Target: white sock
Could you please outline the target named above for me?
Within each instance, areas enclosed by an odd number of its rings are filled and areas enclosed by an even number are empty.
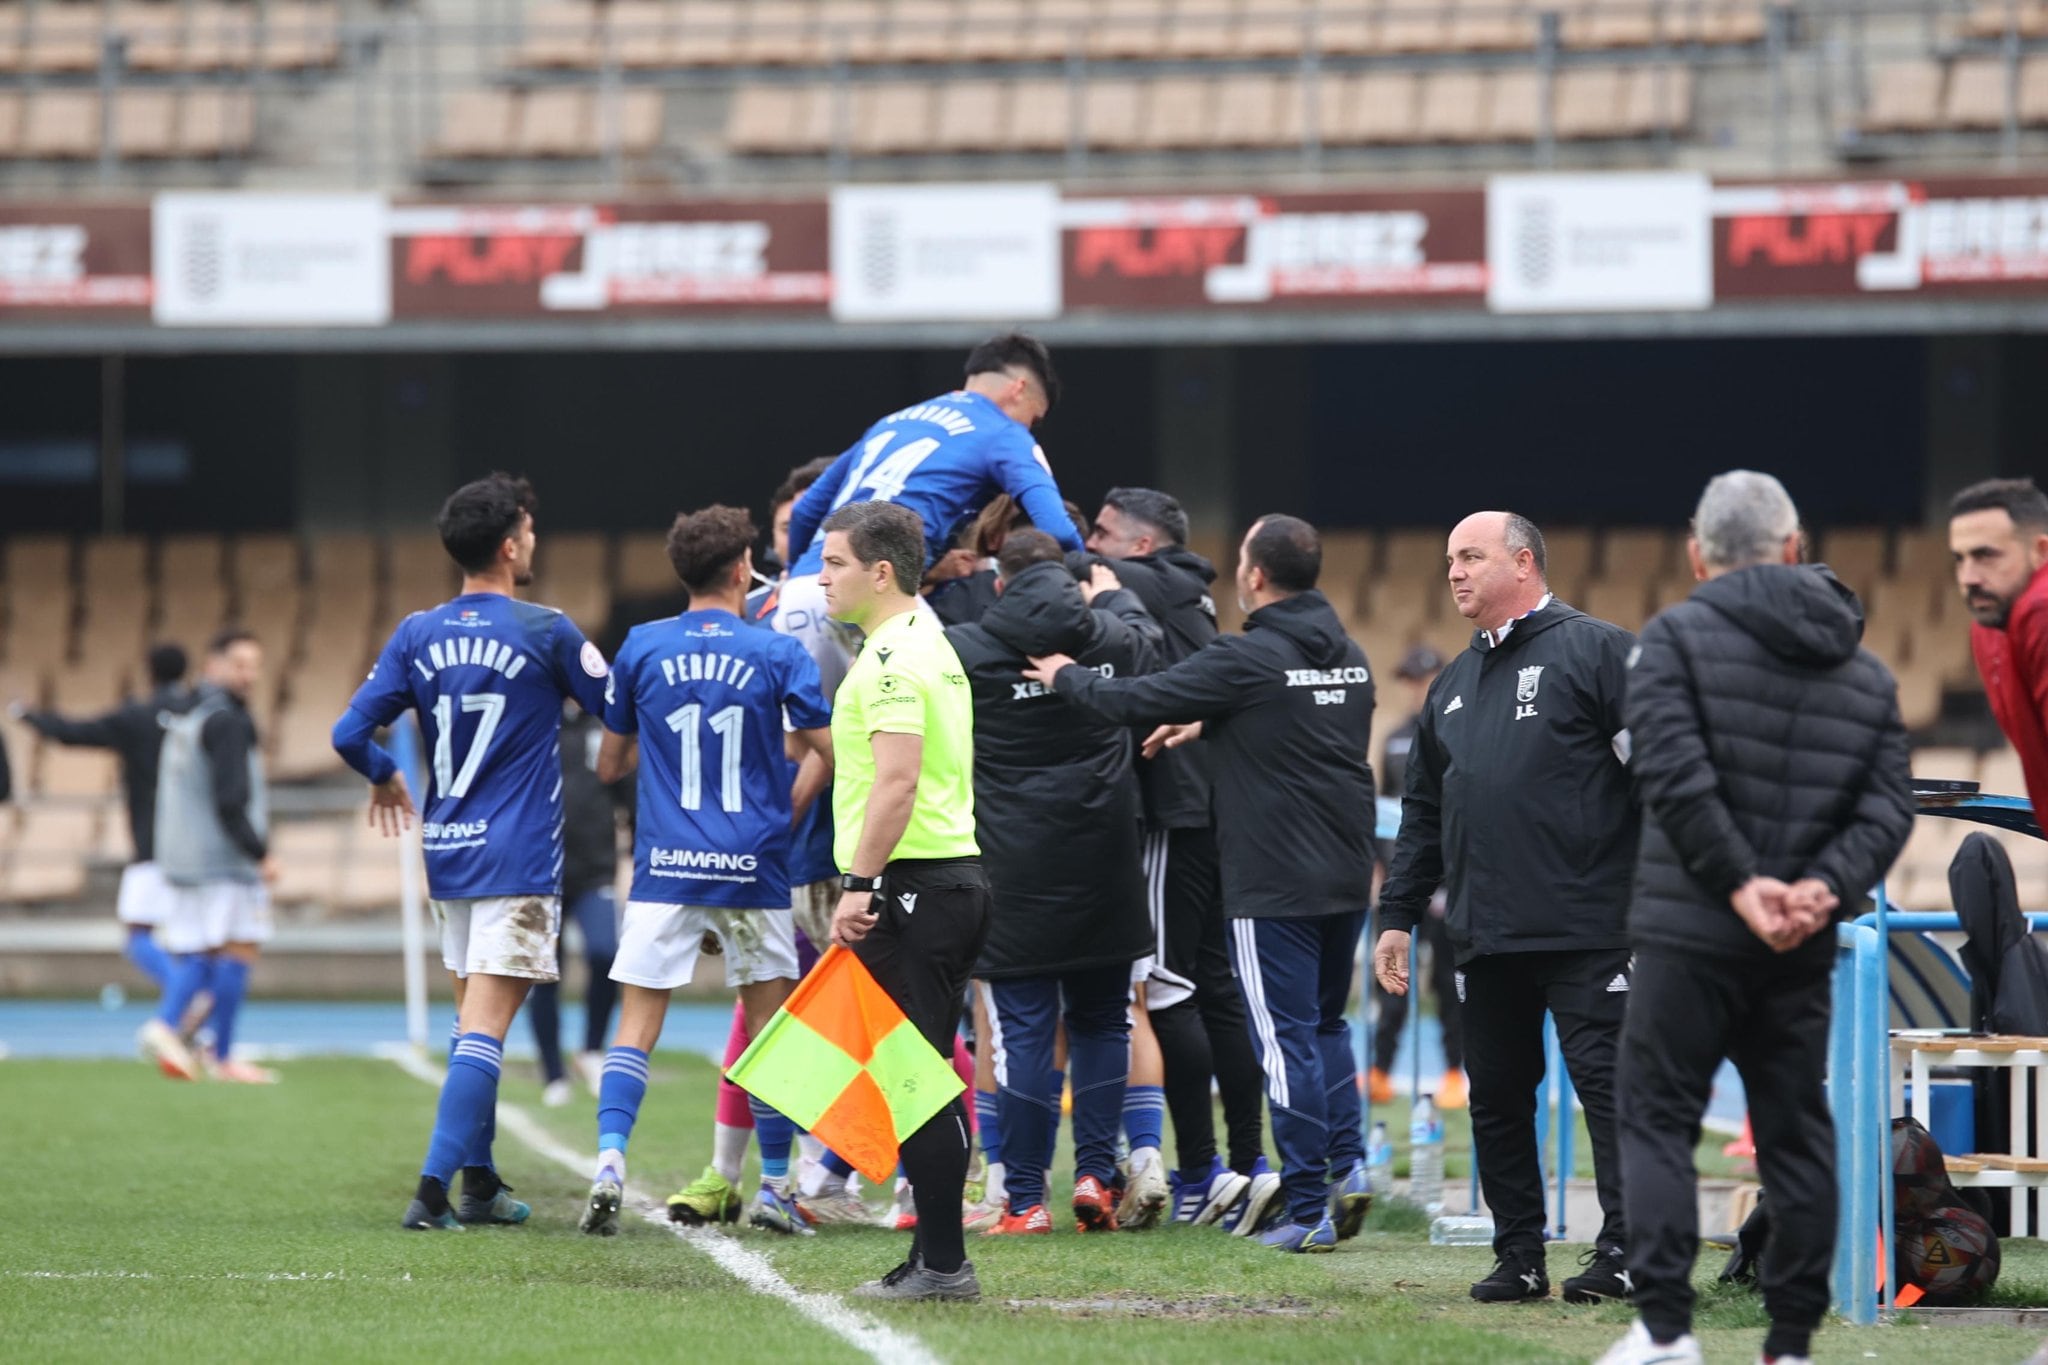
[[[822,1161],[827,1149],[821,1141],[807,1132],[799,1132],[796,1138],[802,1161],[810,1165],[815,1165]]]
[[[739,1182],[746,1153],[753,1136],[753,1129],[715,1123],[712,1165],[725,1179],[735,1184]]]
[[[597,1178],[602,1179],[608,1168],[620,1183],[624,1184],[626,1176],[626,1161],[622,1151],[607,1148],[600,1151],[597,1160]]]
[[[1130,1159],[1130,1171],[1134,1174],[1149,1167],[1158,1165],[1161,1161],[1159,1149],[1149,1146],[1133,1149]]]
[[[1003,1163],[994,1163],[987,1166],[985,1177],[985,1200],[992,1207],[1003,1207],[1006,1201],[1006,1173]]]
[[[821,1164],[813,1164],[805,1167],[802,1172],[799,1185],[800,1193],[807,1198],[844,1193],[845,1183],[843,1178],[835,1174]]]
[[[771,1190],[779,1196],[787,1197],[789,1184],[788,1175],[780,1177],[762,1177],[761,1184],[764,1189]]]

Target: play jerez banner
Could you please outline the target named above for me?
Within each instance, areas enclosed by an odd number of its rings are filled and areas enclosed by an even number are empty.
[[[861,324],[955,320],[1020,321],[1116,314],[1453,310],[1529,313],[1684,312],[1760,301],[1997,298],[2048,294],[2048,178],[1896,179],[1750,183],[1661,172],[1605,175],[1507,175],[1481,185],[1272,193],[1065,194],[1051,184],[859,185],[823,197],[474,203],[347,194],[164,194],[147,201],[0,204],[0,326],[93,322],[167,327],[367,328],[427,322],[753,317],[830,319]]]

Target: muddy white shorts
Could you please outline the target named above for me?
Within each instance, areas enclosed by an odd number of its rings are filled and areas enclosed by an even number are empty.
[[[558,896],[527,896],[429,901],[440,928],[444,966],[460,978],[478,974],[550,982],[558,980],[557,937],[560,929],[561,901]]]
[[[270,940],[273,930],[269,889],[260,883],[218,882],[192,887],[171,887],[166,903],[167,911],[156,932],[159,944],[167,953],[182,954],[213,951],[231,943],[261,944]]]
[[[794,913],[789,910],[708,907],[629,901],[625,907],[619,949],[610,974],[613,981],[654,989],[675,989],[692,981],[706,933],[715,934],[723,951],[728,988],[776,980],[798,980]]]
[[[843,890],[840,880],[836,877],[793,887],[792,893],[794,925],[811,943],[815,951],[821,955],[831,944],[831,923]]]
[[[170,914],[174,890],[164,877],[158,865],[152,861],[131,863],[123,871],[117,898],[117,916],[122,923],[135,926],[155,926],[163,924]]]

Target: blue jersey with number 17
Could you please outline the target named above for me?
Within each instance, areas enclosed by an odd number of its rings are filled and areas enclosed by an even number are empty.
[[[796,639],[751,626],[725,610],[700,610],[633,628],[618,654],[606,692],[605,725],[615,734],[640,736],[633,901],[733,908],[787,909],[791,903],[788,859],[791,841],[790,769],[784,753],[785,714],[789,729],[823,729],[831,724],[815,661]]]
[[[429,759],[429,779],[421,810],[429,893],[436,900],[559,894],[564,855],[559,736],[564,698],[573,697],[591,714],[602,714],[606,664],[598,651],[561,612],[490,593],[466,594],[402,621],[350,705],[379,727],[390,724],[408,707],[417,711]]]

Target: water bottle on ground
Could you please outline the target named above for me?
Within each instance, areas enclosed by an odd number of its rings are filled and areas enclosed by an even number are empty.
[[[1376,1199],[1382,1199],[1392,1195],[1393,1169],[1393,1151],[1385,1121],[1378,1121],[1372,1127],[1366,1151],[1366,1176],[1369,1189]]]
[[[1441,1118],[1430,1096],[1419,1097],[1412,1110],[1410,1129],[1410,1201],[1433,1215],[1440,1213],[1444,1203],[1443,1160],[1444,1132]]]
[[[1491,1245],[1495,1231],[1493,1219],[1486,1215],[1446,1215],[1435,1218],[1432,1222],[1430,1240],[1432,1245]]]

